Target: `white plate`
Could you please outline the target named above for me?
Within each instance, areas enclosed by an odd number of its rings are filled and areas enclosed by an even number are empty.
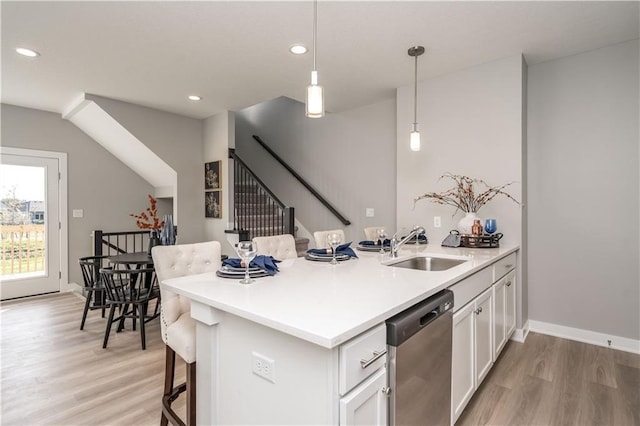
[[[324,255],[320,255],[311,253],[307,253],[305,257],[307,260],[328,262],[332,260],[333,256],[328,254]],[[349,260],[351,256],[350,256],[346,254],[340,254],[336,255],[336,261],[342,261]]]
[[[227,267],[226,265],[221,267],[220,272],[222,272],[226,274],[244,274],[245,272],[245,268],[239,268],[228,266]],[[249,274],[253,273],[264,272],[261,268],[255,267],[250,267],[249,270]]]
[[[223,278],[230,278],[239,279],[243,278],[245,274],[243,273],[223,271],[223,270],[216,271],[216,275]],[[250,278],[257,278],[262,277],[269,276],[268,273],[262,270],[251,272],[249,274]]]

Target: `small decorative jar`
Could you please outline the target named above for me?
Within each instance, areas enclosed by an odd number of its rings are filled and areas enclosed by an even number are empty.
[[[475,219],[473,224],[472,227],[472,235],[477,236],[482,236],[483,232],[483,227],[481,223],[480,219]]]

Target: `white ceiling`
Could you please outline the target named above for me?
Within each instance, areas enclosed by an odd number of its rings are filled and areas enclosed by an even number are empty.
[[[294,56],[287,51],[295,41],[311,46],[313,4],[311,0],[278,2],[263,1],[173,2],[1,2],[2,68],[1,102],[62,113],[83,91],[198,118],[205,118],[223,110],[236,110],[283,95],[302,101],[312,65],[312,55]],[[413,59],[406,54],[412,45],[424,45],[427,53],[419,59],[419,80],[522,53],[530,65],[639,37],[639,2],[578,2],[478,2],[318,1],[318,69],[328,111],[341,111],[393,97],[395,88],[413,83]],[[29,47],[42,53],[36,60],[15,54],[17,46]],[[199,94],[205,99],[196,103],[186,100],[187,94]]]

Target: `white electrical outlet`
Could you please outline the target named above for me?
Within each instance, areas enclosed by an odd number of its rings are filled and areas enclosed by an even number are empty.
[[[366,217],[374,217],[374,208],[366,208]]]
[[[441,217],[439,216],[434,216],[434,228],[440,228],[441,226]]]
[[[275,384],[275,361],[255,352],[252,352],[252,369],[253,373]]]
[[[72,217],[75,218],[83,218],[83,209],[73,209],[72,212]]]

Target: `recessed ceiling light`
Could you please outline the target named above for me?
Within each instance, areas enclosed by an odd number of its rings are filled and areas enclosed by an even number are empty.
[[[199,101],[203,98],[201,96],[195,95],[189,95],[188,98],[190,100],[195,101]]]
[[[307,48],[303,45],[299,44],[297,44],[290,47],[290,52],[297,55],[305,54],[307,52]]]
[[[16,47],[16,52],[21,55],[29,57],[36,57],[41,55],[37,52],[33,50],[26,48],[18,47],[17,49]]]

